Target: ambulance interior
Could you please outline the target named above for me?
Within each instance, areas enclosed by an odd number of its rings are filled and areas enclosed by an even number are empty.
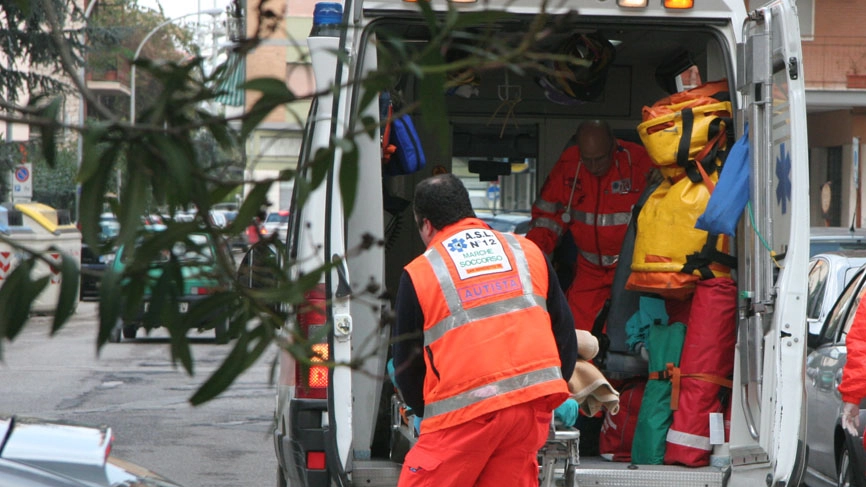
[[[581,121],[592,119],[607,120],[618,138],[641,143],[636,127],[642,122],[642,109],[671,94],[705,82],[731,78],[734,57],[730,47],[708,22],[696,22],[689,28],[644,22],[638,17],[583,20],[578,16],[546,26],[544,39],[536,46],[539,51],[553,52],[576,33],[599,35],[611,42],[616,52],[603,77],[599,96],[567,103],[552,101],[538,81],[542,74],[528,66],[517,70],[491,66],[473,74],[473,80],[446,96],[449,130],[446,144],[425,124],[421,112],[411,114],[426,156],[426,167],[412,174],[381,176],[381,186],[367,185],[358,188],[357,202],[365,202],[384,194],[384,206],[378,235],[383,235],[384,289],[392,304],[403,266],[424,251],[412,214],[411,203],[415,183],[442,169],[460,175],[469,190],[477,212],[529,216],[530,208],[554,163]],[[367,417],[355,410],[356,443],[362,430],[370,429],[372,458],[383,457],[398,461],[412,442],[410,428],[391,429],[393,386],[385,380],[374,425],[361,424]],[[401,47],[409,51],[424,49],[430,33],[423,24],[382,18],[365,31],[366,49],[362,49],[362,57],[377,54],[380,63],[389,58],[385,50],[391,49],[383,39],[402,39]],[[626,348],[624,316],[621,322],[608,322],[607,332],[611,341],[607,372],[615,379],[646,372],[646,361]],[[409,74],[396,80],[389,90],[397,110],[418,100],[419,81]],[[370,227],[370,220],[357,208],[347,223],[349,247]],[[498,40],[515,39],[529,28],[529,19],[525,22],[500,23]],[[380,157],[361,153],[364,164],[374,164]],[[362,259],[349,260],[349,266],[366,265]],[[356,451],[365,447],[355,444]]]

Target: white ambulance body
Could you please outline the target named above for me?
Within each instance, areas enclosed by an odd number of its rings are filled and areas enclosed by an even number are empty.
[[[616,46],[616,57],[608,70],[602,94],[595,100],[566,105],[550,102],[537,80],[537,73],[489,68],[462,95],[446,96],[445,145],[421,113],[413,113],[428,161],[424,169],[409,175],[383,176],[381,138],[363,133],[363,122],[381,117],[376,102],[359,112],[364,91],[358,80],[378,68],[385,39],[396,39],[406,50],[422,49],[430,34],[416,2],[344,0],[342,37],[310,37],[309,42],[317,85],[324,94],[313,103],[304,140],[301,164],[334,139],[355,138],[358,166],[354,211],[346,215],[339,182],[344,152],[337,150],[335,165],[301,210],[293,207],[288,247],[295,277],[326,263],[342,261],[307,298],[325,304],[325,314],[298,309],[286,327],[308,335],[328,337],[319,348],[331,361],[356,367],[305,367],[286,355],[282,357],[274,437],[279,466],[279,487],[396,485],[407,430],[392,416],[391,397],[394,391],[386,373],[391,309],[402,267],[425,249],[415,227],[410,203],[415,183],[442,169],[464,176],[473,193],[507,211],[528,210],[567,140],[582,119],[606,119],[619,137],[636,141],[642,108],[670,94],[662,85],[682,89],[681,70],[693,63],[704,81],[728,79],[737,139],[748,126],[751,143],[751,207],[740,220],[735,244],[739,312],[731,407],[730,441],[715,450],[720,467],[638,466],[583,457],[574,472],[574,485],[661,486],[768,486],[797,485],[805,464],[804,417],[805,304],[809,217],[805,94],[798,22],[793,0],[776,0],[749,12],[739,0],[696,0],[693,9],[669,9],[658,0],[634,9],[610,0],[560,0],[548,3],[546,20],[553,32],[601,33]],[[492,0],[461,3],[432,0],[428,6],[442,17],[489,10],[506,13],[496,23],[505,35],[528,30],[540,9],[538,0]],[[466,169],[469,159],[498,161],[515,169],[513,174],[501,177],[497,190]],[[406,107],[418,99],[419,78],[408,73],[391,84]],[[385,243],[354,252],[367,236]],[[299,176],[311,180],[311,170]]]

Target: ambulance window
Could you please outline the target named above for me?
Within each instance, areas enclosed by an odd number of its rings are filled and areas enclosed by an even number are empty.
[[[518,128],[512,126],[503,127],[500,122],[488,125],[455,124],[452,128],[452,170],[465,184],[469,192],[473,207],[479,215],[492,216],[510,214],[513,218],[502,219],[502,224],[507,226],[506,219],[513,224],[505,231],[518,231],[523,227],[521,218],[528,221],[534,200],[537,174],[538,126],[533,124],[523,124]]]

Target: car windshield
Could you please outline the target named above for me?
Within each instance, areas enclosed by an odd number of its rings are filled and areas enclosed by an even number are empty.
[[[279,213],[270,213],[266,218],[265,223],[288,223],[289,216],[288,212],[281,212]]]

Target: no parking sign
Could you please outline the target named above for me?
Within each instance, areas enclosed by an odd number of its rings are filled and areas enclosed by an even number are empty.
[[[13,169],[11,185],[12,189],[12,199],[27,199],[32,198],[32,165],[29,163],[23,163],[18,165]]]

